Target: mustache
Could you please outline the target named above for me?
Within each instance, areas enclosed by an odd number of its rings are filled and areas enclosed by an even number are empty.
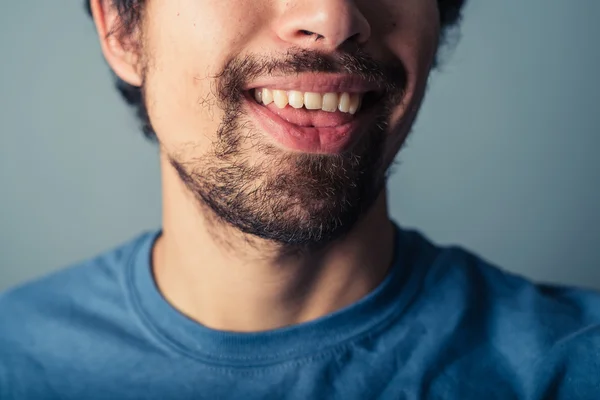
[[[274,75],[292,75],[302,73],[339,73],[350,74],[381,87],[387,97],[400,98],[406,86],[407,78],[406,69],[400,60],[393,62],[384,62],[377,60],[361,49],[351,52],[324,53],[312,50],[294,48],[279,57],[268,56],[247,55],[231,59],[224,67],[220,73],[213,77],[216,84],[216,94],[223,104],[234,105],[241,102],[244,90],[248,83],[260,77]]]

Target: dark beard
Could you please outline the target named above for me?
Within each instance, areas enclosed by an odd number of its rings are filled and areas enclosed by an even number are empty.
[[[286,61],[272,61],[247,58],[231,61],[216,79],[217,97],[225,115],[219,129],[214,151],[198,159],[184,161],[170,154],[170,161],[189,190],[220,220],[245,233],[294,248],[312,249],[319,248],[346,234],[371,207],[385,186],[387,165],[391,160],[384,160],[386,126],[391,110],[401,99],[405,81],[404,69],[400,65],[384,66],[361,53],[345,54],[336,59],[311,52],[302,51],[288,54]],[[361,139],[348,153],[331,155],[290,153],[266,144],[245,115],[242,107],[244,83],[254,77],[275,72],[282,73],[306,72],[350,72],[381,84],[385,89],[384,104],[375,124],[360,135]],[[251,155],[260,160],[252,163],[247,159]]]

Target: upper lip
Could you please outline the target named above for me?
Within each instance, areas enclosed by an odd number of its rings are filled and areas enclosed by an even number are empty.
[[[259,78],[246,87],[246,90],[261,88],[284,90],[294,90],[304,92],[315,92],[320,93],[333,92],[364,93],[374,91],[379,92],[383,89],[374,82],[370,82],[355,75],[347,74],[317,73],[302,73],[291,76],[274,76]]]

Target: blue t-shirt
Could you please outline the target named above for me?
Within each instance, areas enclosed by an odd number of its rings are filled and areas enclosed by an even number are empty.
[[[438,248],[417,233],[398,229],[394,266],[386,278],[372,293],[349,307],[308,323],[260,333],[237,333],[212,330],[188,319],[171,306],[161,295],[154,282],[150,265],[151,248],[158,233],[146,234],[117,249],[92,260],[0,295],[0,399],[148,400],[221,399],[341,399],[346,400],[457,399],[464,400],[511,399],[600,399],[600,294],[590,291],[535,285],[515,275],[508,274],[457,247]]]

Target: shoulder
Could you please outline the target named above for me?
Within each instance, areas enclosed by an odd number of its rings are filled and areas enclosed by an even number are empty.
[[[421,289],[427,300],[436,300],[440,298],[472,310],[484,310],[491,313],[501,321],[505,320],[529,322],[529,328],[534,328],[543,325],[552,336],[559,337],[573,329],[584,328],[591,325],[600,324],[600,291],[560,285],[537,283],[517,274],[509,272],[491,263],[479,256],[459,246],[440,246],[433,244],[419,232],[405,230],[404,235],[410,238],[411,260],[412,267],[425,270]],[[526,324],[520,328],[527,328]]]
[[[13,325],[21,325],[18,321],[26,321],[32,318],[53,315],[55,311],[76,311],[80,306],[92,301],[103,299],[110,300],[110,294],[122,281],[126,267],[142,243],[147,242],[154,235],[146,233],[116,248],[95,257],[63,269],[51,274],[0,293],[0,321],[9,322]]]
[[[584,326],[568,335],[560,338],[546,351],[537,360],[535,366],[536,375],[533,377],[532,388],[538,398],[579,399],[595,400],[600,398],[600,327],[597,323]]]
[[[600,324],[600,291],[554,284],[537,283],[517,274],[509,272],[460,247],[454,246],[440,249],[428,275],[426,281],[426,287],[431,288],[440,286],[450,288],[447,293],[457,292],[456,296],[462,299],[472,301],[469,308],[478,308],[487,312],[497,318],[497,322],[511,322],[510,326],[515,330],[541,330],[548,335],[549,343],[579,330]]]
[[[444,325],[453,324],[452,349],[462,356],[452,367],[444,368],[444,373],[456,377],[468,367],[476,380],[484,382],[492,376],[502,375],[502,379],[517,381],[523,398],[600,399],[600,292],[587,289],[536,283],[500,268],[461,247],[443,247],[435,246],[430,259],[422,286],[421,310],[444,310]],[[428,240],[415,233],[418,242]]]
[[[124,287],[126,279],[126,268],[142,243],[151,240],[152,234],[144,234],[121,246],[96,257],[69,267],[31,282],[19,286],[0,294],[0,398],[11,398],[2,391],[7,390],[5,385],[10,384],[14,393],[14,386],[23,383],[31,387],[20,388],[28,392],[33,390],[31,377],[35,376],[37,382],[48,370],[49,366],[60,364],[61,354],[85,354],[93,336],[103,329],[111,329],[111,323],[126,311],[127,303]],[[42,390],[51,390],[47,386]],[[64,357],[66,362],[72,361]]]

